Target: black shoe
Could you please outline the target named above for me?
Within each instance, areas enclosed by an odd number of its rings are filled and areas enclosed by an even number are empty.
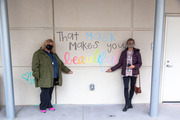
[[[133,108],[132,104],[130,102],[129,107],[129,108]]]
[[[126,112],[129,107],[129,105],[127,103],[123,109],[124,112]]]
[[[129,108],[127,109],[132,108],[133,108],[131,101],[131,99],[129,99],[128,103],[129,101]]]

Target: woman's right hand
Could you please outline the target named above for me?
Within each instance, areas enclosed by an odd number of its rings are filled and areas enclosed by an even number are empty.
[[[113,70],[109,69],[107,70],[105,71],[107,72],[111,72]]]
[[[73,71],[69,71],[68,74],[73,74]]]

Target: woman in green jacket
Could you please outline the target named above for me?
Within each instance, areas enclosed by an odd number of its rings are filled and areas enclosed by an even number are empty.
[[[45,40],[41,48],[34,53],[32,61],[32,67],[33,75],[35,78],[35,86],[41,88],[40,101],[41,101],[40,106],[40,110],[42,113],[46,113],[46,109],[48,108],[48,109],[53,111],[56,109],[52,106],[51,102],[51,98],[54,86],[55,85],[63,86],[62,85],[62,76],[61,71],[66,72],[64,73],[72,74],[73,72],[67,67],[64,64],[59,58],[55,52],[54,42],[52,39],[49,39]]]

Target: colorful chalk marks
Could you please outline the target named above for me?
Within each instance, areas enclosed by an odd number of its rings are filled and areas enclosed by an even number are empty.
[[[110,66],[115,64],[118,62],[121,50],[119,49],[123,48],[127,47],[126,46],[124,42],[120,43],[119,40],[119,35],[118,37],[117,33],[109,32],[100,32],[102,31],[96,32],[86,32],[82,31],[76,32],[66,32],[68,31],[62,32],[56,32],[58,36],[58,41],[60,46],[56,46],[62,48],[62,46],[64,50],[61,50],[61,55],[63,54],[63,57],[60,58],[64,58],[64,64],[69,65],[79,65],[92,64],[100,66],[104,66],[108,65]],[[63,47],[66,45],[68,47]]]
[[[29,83],[30,85],[35,84],[34,77],[32,76],[32,72],[26,72],[24,75],[23,73],[21,77]]]

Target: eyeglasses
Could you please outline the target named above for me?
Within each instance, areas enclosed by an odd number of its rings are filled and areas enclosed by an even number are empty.
[[[46,44],[48,45],[53,47],[54,46],[50,44]]]
[[[134,43],[128,43],[128,45],[134,45]]]

